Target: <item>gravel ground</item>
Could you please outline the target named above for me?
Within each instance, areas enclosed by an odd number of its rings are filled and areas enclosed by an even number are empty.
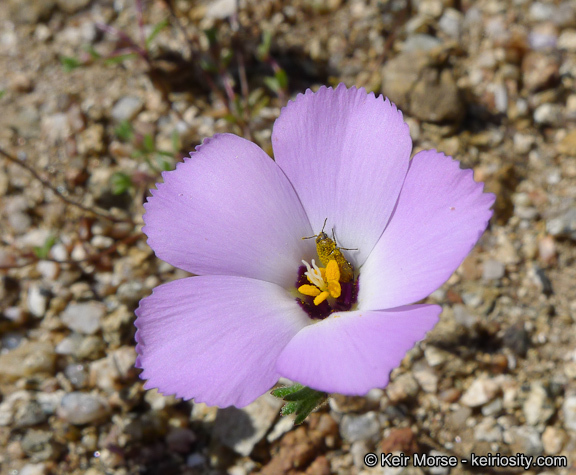
[[[576,134],[576,3],[572,0],[541,1],[521,0],[345,0],[243,1],[236,16],[234,0],[206,1],[144,1],[141,29],[137,6],[128,0],[7,0],[0,3],[0,148],[9,155],[0,157],[0,470],[2,474],[321,474],[576,473]],[[205,137],[225,130],[250,137],[269,151],[271,125],[288,98],[306,88],[342,82],[387,95],[405,112],[417,150],[433,147],[457,158],[497,195],[494,217],[482,240],[446,285],[426,300],[444,306],[440,322],[425,341],[409,352],[386,390],[375,389],[365,397],[335,397],[298,429],[278,416],[279,403],[268,394],[246,408],[222,410],[145,391],[134,367],[134,308],[156,285],[186,275],[155,258],[141,234],[143,200],[163,168],[170,168]],[[567,468],[493,469],[460,464],[454,468],[367,468],[363,455],[369,452],[469,456],[492,453],[567,456]],[[126,34],[140,44],[164,20],[169,20],[140,55],[109,61],[114,52],[135,52]],[[225,91],[231,80],[236,91],[250,89],[250,107],[236,112]],[[289,87],[269,87],[275,68],[286,70]],[[256,54],[267,31],[271,38],[270,56]]]

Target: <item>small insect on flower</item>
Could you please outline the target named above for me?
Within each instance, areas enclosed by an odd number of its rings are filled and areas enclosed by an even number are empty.
[[[301,239],[309,239],[316,238],[316,245],[317,253],[321,262],[326,266],[327,266],[330,260],[334,260],[337,262],[340,272],[340,280],[343,282],[350,282],[354,276],[354,269],[352,265],[344,256],[340,250],[354,250],[352,249],[338,247],[336,241],[333,230],[333,236],[331,239],[324,231],[327,220],[326,218],[320,233],[316,235],[308,237],[304,237]]]

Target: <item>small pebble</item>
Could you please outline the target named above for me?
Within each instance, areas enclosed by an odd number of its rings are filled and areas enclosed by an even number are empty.
[[[59,269],[59,265],[52,261],[47,261],[43,260],[38,262],[36,266],[42,277],[48,281],[52,281],[56,279]]]
[[[454,319],[457,324],[469,329],[474,327],[477,324],[478,320],[477,316],[470,312],[465,305],[459,304],[455,304],[453,307],[454,315]]]
[[[56,0],[57,5],[63,10],[68,13],[75,13],[80,10],[88,6],[91,0]]]
[[[493,442],[502,442],[503,429],[497,424],[496,420],[492,417],[486,417],[477,424],[474,429],[474,437],[476,441]]]
[[[69,304],[61,316],[62,321],[72,330],[84,334],[95,334],[101,327],[101,321],[106,313],[106,306],[99,302],[92,301],[94,302],[76,303]]]
[[[556,237],[567,237],[576,242],[576,207],[572,207],[558,216],[547,221],[546,228],[550,235]]]
[[[72,333],[66,337],[57,344],[55,351],[57,354],[68,355],[72,355],[77,353],[82,343],[83,339],[82,335],[76,333]]]
[[[415,378],[420,386],[425,392],[434,394],[437,392],[438,386],[439,377],[435,374],[431,368],[425,368],[421,369],[415,370],[413,372]]]
[[[543,447],[540,434],[536,428],[527,426],[512,427],[504,432],[504,442],[510,445],[511,453],[522,453],[528,456],[540,456],[543,452]]]
[[[576,30],[572,29],[570,30],[566,30],[561,33],[558,39],[558,47],[561,49],[567,50],[571,52],[576,52]]]
[[[502,411],[503,405],[502,398],[499,397],[481,407],[481,413],[485,416],[497,416]]]
[[[505,267],[503,263],[499,261],[493,259],[489,259],[483,262],[483,272],[482,276],[484,280],[499,280],[504,276],[505,272]]]
[[[542,443],[544,448],[544,452],[549,455],[554,455],[559,454],[562,450],[567,440],[567,434],[563,430],[556,427],[547,426],[542,435]]]
[[[199,453],[192,453],[186,460],[186,465],[191,468],[198,467],[202,466],[206,464],[206,460],[205,456]]]
[[[412,375],[408,373],[404,373],[389,383],[386,389],[386,392],[390,400],[394,404],[416,395],[419,391],[419,387],[417,382]]]
[[[30,463],[25,465],[19,470],[18,475],[44,475],[48,473],[46,464],[41,463],[34,464]]]
[[[25,338],[24,334],[15,332],[8,332],[0,337],[0,348],[2,351],[2,353],[5,353],[16,348],[23,342]]]
[[[379,435],[381,430],[378,415],[374,412],[371,411],[361,415],[356,415],[348,414],[343,417],[340,427],[341,434],[344,439],[351,443],[359,441],[369,440]]]
[[[469,407],[479,407],[489,402],[495,398],[500,389],[498,384],[494,380],[483,377],[475,380],[465,392],[460,401],[463,404]]]
[[[80,425],[92,422],[108,414],[110,409],[106,401],[99,396],[90,393],[78,392],[74,392],[64,395],[57,410],[59,417],[73,424]]]
[[[439,465],[439,466],[428,467],[428,472],[432,475],[448,475],[450,472],[450,467],[443,466]],[[430,450],[429,455],[432,457],[443,457],[445,460],[448,456],[448,454],[437,450]]]
[[[74,363],[69,365],[64,369],[64,373],[67,378],[74,387],[78,389],[84,387],[88,379],[88,375],[85,366],[77,363]]]
[[[438,23],[440,30],[448,36],[455,39],[459,38],[462,32],[463,16],[461,12],[452,8],[448,8],[444,13],[440,19]]]
[[[533,426],[547,422],[553,415],[555,411],[554,407],[545,389],[541,383],[535,382],[531,384],[531,389],[529,394],[523,405],[522,409],[526,419],[527,424]]]
[[[529,12],[529,18],[533,21],[537,22],[541,22],[551,20],[554,16],[556,12],[556,7],[552,4],[540,2],[535,2],[530,5]]]
[[[22,93],[27,93],[33,90],[34,84],[31,77],[23,73],[15,73],[10,79],[9,84],[9,88],[15,92]]]
[[[563,120],[563,110],[560,105],[556,104],[545,103],[537,107],[534,113],[534,120],[536,124],[551,126],[557,126],[561,124]]]
[[[508,348],[518,355],[524,357],[526,354],[530,345],[530,336],[523,323],[518,323],[509,327],[505,332],[503,338],[503,345]]]
[[[576,395],[570,395],[566,397],[562,406],[562,409],[564,417],[564,424],[567,429],[574,431],[576,431]]]
[[[45,313],[47,308],[48,300],[48,293],[43,289],[36,285],[30,287],[28,292],[28,296],[27,300],[28,308],[31,314],[37,317],[42,317]]]
[[[166,437],[166,442],[169,449],[172,452],[180,453],[185,454],[189,453],[193,445],[197,440],[196,436],[192,430],[185,428],[173,428]]]
[[[6,379],[11,380],[36,374],[43,373],[53,374],[55,363],[55,354],[52,345],[46,342],[24,342],[14,349],[6,353],[0,355],[0,382]]]
[[[269,394],[265,394],[249,405],[241,409],[231,407],[219,410],[216,419],[214,426],[214,434],[224,445],[232,449],[239,454],[246,456],[251,453],[254,447],[266,434],[272,426],[283,403],[283,401],[274,397]]]
[[[139,97],[131,96],[125,96],[116,103],[112,109],[111,114],[113,119],[117,122],[128,121],[132,121],[136,116],[144,107],[144,103]]]

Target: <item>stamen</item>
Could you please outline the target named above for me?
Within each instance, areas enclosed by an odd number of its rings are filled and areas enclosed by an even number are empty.
[[[320,288],[324,285],[324,279],[322,275],[321,269],[317,266],[314,259],[312,259],[312,267],[306,261],[302,260],[302,262],[307,268],[308,272],[304,272],[310,282]]]
[[[329,294],[329,292],[327,291],[325,291],[321,293],[314,299],[314,303],[316,306],[319,305],[328,298]]]
[[[318,296],[321,292],[318,287],[310,285],[303,285],[298,288],[299,292],[305,295],[314,297]]]
[[[297,289],[302,294],[315,297],[314,303],[317,307],[329,297],[336,299],[341,296],[340,273],[338,263],[334,260],[330,260],[326,268],[319,268],[312,259],[312,267],[304,260],[302,261],[308,270],[304,274],[312,285],[302,285]]]

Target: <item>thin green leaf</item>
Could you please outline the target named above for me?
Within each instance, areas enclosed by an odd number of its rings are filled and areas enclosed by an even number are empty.
[[[150,169],[156,172],[160,172],[162,170],[159,170],[157,166],[154,165],[150,159],[149,154],[143,152],[142,157]]]
[[[132,181],[130,176],[125,173],[121,172],[115,172],[111,177],[110,182],[112,193],[116,195],[119,195],[129,190],[132,186]]]
[[[86,45],[83,49],[87,52],[89,53],[93,60],[98,60],[102,58],[102,55],[96,51],[92,45]]]
[[[174,154],[171,152],[166,151],[162,150],[157,150],[156,153],[160,155],[165,157],[169,157],[172,158]]]
[[[132,126],[130,122],[126,120],[124,120],[116,127],[114,132],[117,137],[121,140],[125,142],[129,142],[133,138],[134,134]]]
[[[299,403],[297,402],[291,402],[284,404],[284,405],[281,409],[281,415],[284,416],[292,414],[297,410]]]
[[[82,66],[82,62],[78,59],[74,57],[62,56],[60,56],[59,59],[65,72],[70,72]]]
[[[263,80],[266,86],[273,92],[277,94],[281,89],[281,87],[276,77],[270,77],[268,76],[263,78]]]
[[[309,399],[315,396],[317,391],[308,387],[304,387],[297,391],[287,395],[282,398],[286,401],[300,401]]]
[[[156,161],[161,171],[170,171],[172,168],[172,164],[168,161],[164,159],[159,155],[156,156]]]
[[[250,111],[252,117],[256,117],[262,109],[268,105],[271,99],[267,96],[265,96],[257,103],[253,106],[252,106]]]
[[[238,118],[235,114],[229,113],[223,117],[225,121],[226,121],[231,124],[237,124],[238,122]]]
[[[233,58],[234,54],[232,50],[228,48],[223,48],[220,54],[221,63],[223,68],[229,67],[228,66]]]
[[[248,97],[248,105],[252,107],[253,106],[264,96],[264,89],[260,87],[259,87],[250,92],[249,96]]]
[[[104,60],[104,64],[108,65],[112,65],[121,63],[125,61],[126,60],[135,58],[139,57],[137,53],[128,53],[126,54],[122,54],[108,58]]]
[[[233,107],[233,111],[237,116],[241,118],[243,114],[244,109],[244,105],[242,99],[239,95],[236,95],[233,102],[232,103]]]
[[[299,425],[304,422],[304,421],[318,406],[316,398],[309,400],[298,402],[298,406],[296,410],[296,417],[294,421],[294,425]]]
[[[294,393],[301,390],[304,387],[300,384],[295,384],[291,386],[282,387],[272,390],[271,393],[274,396],[278,398],[282,398],[282,399],[287,395]]]
[[[50,251],[56,241],[56,237],[54,236],[48,236],[42,246],[35,246],[34,248],[34,252],[36,256],[40,259],[44,259],[48,257]]]
[[[277,81],[280,88],[285,90],[288,86],[288,78],[287,74],[284,69],[280,69],[275,73],[275,77]]]
[[[217,34],[218,32],[216,28],[211,28],[204,30],[204,34],[205,34],[209,42],[210,47],[211,47],[215,46],[218,42]]]
[[[143,140],[142,144],[143,146],[143,150],[148,153],[151,153],[156,151],[155,141],[153,136],[150,134],[145,134]]]
[[[145,42],[145,46],[148,51],[149,48],[151,43],[162,30],[169,25],[169,23],[168,19],[164,19],[155,25],[150,34],[146,39]]]
[[[271,44],[272,35],[269,30],[265,30],[262,35],[262,42],[258,45],[257,50],[257,56],[260,61],[264,61],[268,58]]]
[[[180,151],[181,146],[180,135],[176,129],[175,128],[172,132],[171,137],[171,141],[173,152],[176,153]]]
[[[211,60],[205,58],[201,58],[203,59],[200,59],[200,65],[203,70],[207,72],[213,73],[217,73],[219,69],[215,66]]]

